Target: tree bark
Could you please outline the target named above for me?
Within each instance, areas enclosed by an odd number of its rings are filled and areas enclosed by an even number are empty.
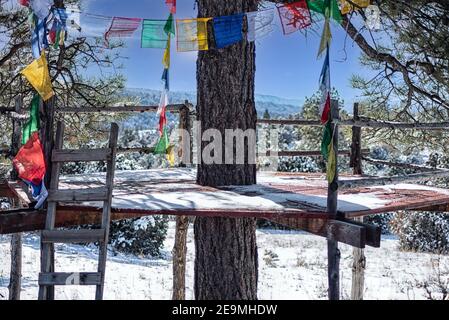
[[[199,161],[197,182],[201,185],[212,186],[235,185],[247,185],[256,183],[256,165],[249,160],[250,149],[256,146],[245,140],[245,164],[236,164],[234,155],[234,164],[224,164],[225,129],[255,130],[257,118],[254,96],[255,62],[255,45],[244,40],[225,48],[199,52],[197,64],[198,119],[201,124],[201,134],[209,129],[217,129],[222,135],[222,163],[206,164],[202,156]],[[218,299],[253,300],[257,299],[257,267],[256,226],[255,219],[209,218],[197,218],[194,225],[196,254],[195,265],[195,297],[199,300]],[[199,17],[225,16],[243,12],[257,11],[258,0],[198,0]],[[209,142],[201,142],[202,152]],[[212,38],[210,46],[214,45]]]

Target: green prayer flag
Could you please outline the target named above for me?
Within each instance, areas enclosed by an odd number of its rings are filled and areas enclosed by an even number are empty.
[[[155,148],[153,153],[156,154],[166,154],[169,147],[170,146],[169,141],[167,130],[165,127],[163,130],[163,133],[158,142]]]
[[[342,18],[339,6],[337,0],[307,0],[307,4],[310,11],[313,11],[321,14],[326,15],[326,9],[329,8],[328,15],[329,13],[329,17],[333,18],[336,22],[340,23],[342,22]]]
[[[24,126],[22,130],[22,144],[26,144],[30,138],[32,134],[40,129],[39,107],[40,103],[40,96],[37,94],[35,94],[31,102],[30,113],[30,117],[28,121]]]
[[[328,121],[325,126],[324,130],[323,137],[321,145],[321,152],[325,160],[327,160],[329,155],[329,146],[332,142],[332,128],[331,121]]]
[[[168,34],[165,29],[167,25],[169,29],[169,25],[168,21],[162,20],[143,20],[142,28],[141,45],[142,48],[150,48],[165,49],[169,38]]]
[[[172,35],[175,35],[175,26],[174,21],[173,14],[170,14],[168,19],[164,27],[164,31],[168,36],[171,32]]]

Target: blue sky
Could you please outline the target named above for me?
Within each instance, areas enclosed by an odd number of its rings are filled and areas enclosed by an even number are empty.
[[[275,20],[276,25],[273,32],[267,37],[257,41],[256,56],[257,56],[256,89],[257,93],[296,99],[302,99],[306,96],[311,96],[318,88],[318,80],[322,65],[322,59],[318,60],[316,56],[319,45],[321,30],[321,25],[317,34],[309,34],[307,37],[298,32],[287,36],[283,35],[279,20],[276,15]],[[331,55],[331,69],[332,85],[337,88],[343,98],[347,107],[357,100],[360,92],[350,87],[349,79],[352,74],[368,75],[369,71],[362,69],[359,63],[360,49],[349,39],[346,43],[346,52],[344,52],[345,33],[338,25],[332,24],[333,40]],[[123,72],[127,78],[127,87],[133,87],[155,89],[161,89],[160,79],[163,68],[161,62],[163,51],[156,49],[140,49],[140,33],[136,32],[134,39],[126,40],[127,48],[122,51],[122,55],[126,57]],[[164,0],[85,0],[85,6],[84,11],[103,15],[163,19],[168,16],[168,10]],[[172,49],[171,84],[171,91],[196,91],[196,52],[179,53]],[[178,0],[178,11],[176,17],[181,18],[196,17],[197,13],[194,9],[194,0]]]

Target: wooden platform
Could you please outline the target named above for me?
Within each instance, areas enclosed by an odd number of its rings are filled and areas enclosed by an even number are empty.
[[[326,212],[327,183],[323,174],[258,173],[258,185],[215,188],[198,186],[195,182],[195,171],[191,169],[165,169],[163,170],[133,171],[116,172],[113,203],[113,220],[151,215],[172,215],[238,217],[253,217],[264,218],[276,221],[297,221],[299,228],[307,223],[307,231],[313,230],[318,234],[325,232],[323,223],[317,223],[314,230],[313,224],[318,221],[333,219]],[[434,210],[447,211],[449,202],[449,190],[410,184],[399,184],[342,190],[339,195],[338,210],[347,218],[404,210]],[[58,208],[57,226],[74,225],[96,221],[102,203],[96,202],[86,202],[81,205],[74,206],[69,203],[61,203]],[[21,231],[39,230],[46,214],[33,211],[20,210],[13,213],[0,214],[0,234]],[[91,187],[101,187],[105,177],[101,174],[70,176],[61,178],[60,189],[79,189]],[[11,188],[22,201],[27,202],[17,184],[10,184]],[[359,176],[343,176],[339,180],[363,178]]]

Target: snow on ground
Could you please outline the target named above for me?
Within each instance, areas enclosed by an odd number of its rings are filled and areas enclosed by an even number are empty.
[[[326,243],[324,239],[304,233],[298,232],[267,230],[259,230],[257,234],[259,251],[259,299],[326,299]],[[416,281],[423,281],[432,275],[431,265],[438,256],[429,254],[404,253],[397,250],[398,241],[392,237],[383,237],[381,249],[367,248],[366,294],[366,299],[425,299],[424,292],[416,287]],[[170,221],[170,226],[163,250],[163,258],[153,259],[110,253],[107,265],[105,299],[170,299],[172,275],[171,262],[171,251],[174,240],[174,223]],[[56,271],[96,271],[96,248],[73,245],[57,245]],[[39,237],[35,234],[27,234],[24,240],[23,265],[23,299],[36,299],[38,291],[37,280],[39,265]],[[9,262],[9,237],[0,235],[0,299],[6,299],[8,295]],[[342,294],[344,299],[349,299],[351,284],[352,248],[342,245],[341,273],[342,279]],[[93,299],[95,287],[57,287],[56,292],[57,299]],[[187,299],[193,299],[193,269],[194,253],[193,232],[190,228],[188,242]],[[449,256],[441,257],[442,263],[449,267]]]

